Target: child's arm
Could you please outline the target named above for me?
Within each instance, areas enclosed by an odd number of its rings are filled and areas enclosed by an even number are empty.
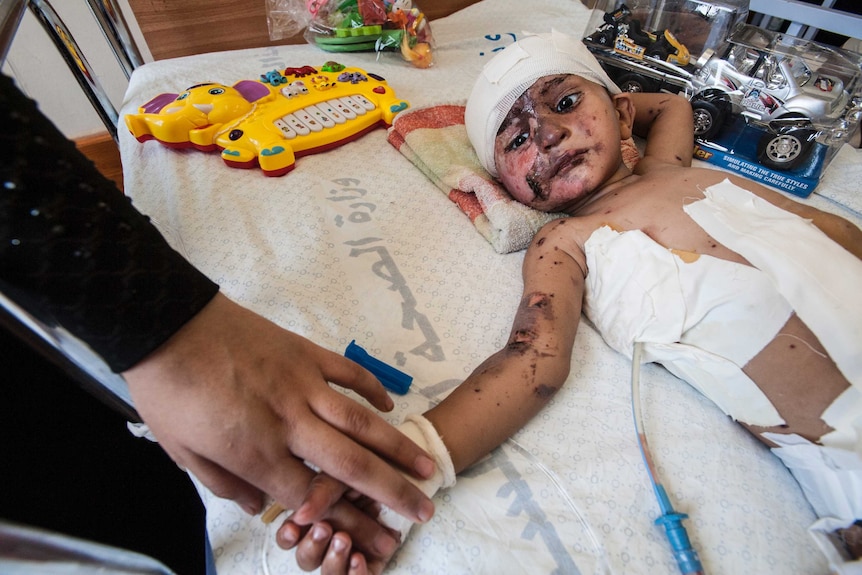
[[[666,164],[687,167],[691,165],[694,144],[693,135],[693,119],[690,103],[682,96],[665,93],[634,93],[630,95],[635,108],[633,130],[636,135],[646,138],[646,146],[643,157],[635,167],[634,172],[638,174],[645,173],[651,169]]]
[[[528,250],[523,263],[524,291],[514,319],[512,329],[505,346],[477,367],[469,377],[442,402],[425,414],[440,434],[450,452],[456,473],[468,467],[502,443],[531,419],[550,399],[565,381],[569,373],[572,347],[580,318],[586,265],[579,247],[562,243],[573,241],[562,236],[562,229],[576,224],[571,220],[560,220],[548,225],[537,234]]]
[[[564,230],[576,224],[572,220],[557,220],[544,227],[535,237],[525,256],[523,267],[524,291],[513,322],[511,333],[504,347],[479,365],[467,379],[437,406],[425,414],[448,450],[456,473],[465,469],[505,441],[544,407],[566,380],[569,372],[573,345],[580,318],[586,266],[582,251]],[[378,573],[386,563],[367,563],[361,553],[351,549],[350,534],[322,521],[307,530],[289,520],[279,530],[278,544],[285,549],[296,547],[296,559],[303,569],[310,570],[322,565],[324,572],[348,572],[347,565],[356,562],[357,568],[348,571]]]

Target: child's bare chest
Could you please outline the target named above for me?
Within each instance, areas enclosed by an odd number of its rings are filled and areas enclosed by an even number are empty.
[[[642,177],[632,184],[621,188],[600,198],[590,206],[589,213],[580,217],[584,241],[599,227],[608,226],[617,231],[639,230],[664,247],[677,251],[709,255],[732,261],[745,262],[742,257],[726,248],[703,230],[684,210],[684,206],[703,199],[703,186],[684,178],[670,178]]]

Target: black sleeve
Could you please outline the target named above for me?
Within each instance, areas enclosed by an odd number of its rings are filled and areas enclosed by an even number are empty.
[[[59,325],[89,345],[117,373],[129,368],[169,338],[214,297],[219,288],[170,247],[148,218],[134,209],[129,199],[101,174],[14,85],[13,81],[0,73],[0,232],[0,291],[38,319],[50,325]]]

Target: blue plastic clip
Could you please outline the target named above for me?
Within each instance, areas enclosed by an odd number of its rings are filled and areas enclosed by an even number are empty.
[[[373,357],[364,349],[356,344],[354,339],[347,347],[344,353],[345,357],[359,364],[375,375],[384,387],[395,393],[403,395],[407,393],[412,382],[412,377],[385,363]]]

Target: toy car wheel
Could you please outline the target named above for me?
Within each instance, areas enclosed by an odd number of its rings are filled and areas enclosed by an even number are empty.
[[[781,130],[776,133],[767,133],[761,138],[757,149],[758,161],[766,167],[781,170],[789,170],[794,168],[807,158],[813,146],[814,131],[807,129],[792,128]]]
[[[662,47],[658,46],[651,47],[646,53],[646,56],[659,60],[664,61],[666,60],[670,53],[669,51]]]
[[[599,45],[609,47],[613,45],[614,41],[613,34],[607,31],[603,31],[595,34],[594,42]]]
[[[636,93],[645,92],[653,92],[657,91],[657,86],[655,82],[638,74],[632,73],[628,73],[620,76],[616,82],[619,88],[624,92]]]
[[[719,107],[711,102],[704,100],[696,100],[692,104],[694,127],[694,135],[698,138],[708,140],[717,134],[721,129],[724,119],[724,114]]]

